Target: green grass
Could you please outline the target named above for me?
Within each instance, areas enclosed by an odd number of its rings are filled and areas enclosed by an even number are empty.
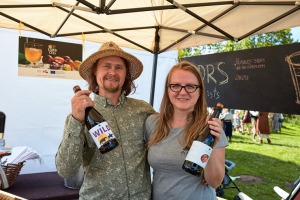
[[[274,186],[278,186],[288,192],[291,190],[288,186],[294,183],[300,176],[300,127],[289,123],[283,123],[282,133],[273,132],[270,136],[271,144],[267,144],[266,138],[263,144],[258,144],[252,141],[252,136],[245,134],[245,135],[235,132],[234,131],[232,141],[226,149],[226,158],[234,162],[236,166],[230,173],[231,176],[249,175],[261,178],[265,181],[261,182],[245,182],[241,180],[234,180],[239,189],[255,200],[261,199],[266,200],[280,199],[273,189]],[[233,199],[236,194],[238,194],[238,190],[234,188],[229,188],[224,190],[226,194],[222,197],[229,200]]]

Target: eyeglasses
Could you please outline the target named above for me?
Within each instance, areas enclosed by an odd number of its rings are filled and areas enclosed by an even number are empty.
[[[200,85],[196,85],[190,84],[183,86],[179,84],[169,84],[168,87],[174,92],[180,92],[182,89],[183,87],[187,93],[191,93],[195,92],[199,87],[200,89]]]

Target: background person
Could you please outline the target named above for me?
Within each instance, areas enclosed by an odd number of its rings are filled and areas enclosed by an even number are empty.
[[[239,110],[235,110],[233,116],[233,125],[235,132],[236,132],[240,133],[241,131],[241,123],[240,112]]]
[[[257,125],[257,120],[259,115],[259,111],[248,111],[250,112],[252,127],[252,139],[255,143],[256,141],[256,139],[255,139],[258,134]]]
[[[113,42],[108,42],[103,44],[99,50],[87,58],[80,66],[79,71],[81,77],[87,81],[89,86],[89,90],[83,90],[76,92],[71,101],[72,111],[67,117],[62,140],[55,158],[57,170],[60,176],[64,178],[68,178],[74,175],[82,164],[84,171],[84,180],[80,192],[80,200],[119,199],[125,200],[130,199],[135,199],[142,200],[151,198],[151,187],[150,170],[146,158],[146,147],[144,142],[143,129],[145,119],[151,114],[155,112],[149,103],[143,101],[127,97],[135,88],[133,81],[142,73],[143,67],[142,62],[132,55],[127,53],[120,48]],[[104,154],[101,154],[90,136],[84,123],[85,113],[85,109],[90,106],[95,107],[103,116],[107,121],[119,144],[116,148]],[[94,91],[94,101],[88,96]]]
[[[279,113],[273,113],[273,118],[272,116],[273,121],[273,124],[272,129],[276,132],[280,131],[279,130]]]
[[[280,134],[281,132],[282,126],[283,120],[284,122],[284,117],[282,113],[279,113],[279,117],[278,121],[279,125],[279,130],[278,128],[279,132]]]
[[[248,132],[247,134],[249,135],[251,134],[251,130],[250,126],[251,122],[251,118],[249,110],[245,110],[243,116],[241,124],[242,132],[243,133],[244,133],[245,127],[246,125]]]
[[[259,140],[259,144],[262,144],[263,142],[263,138],[266,138],[268,143],[270,144],[271,142],[269,135],[271,134],[269,127],[268,112],[259,112],[259,115],[257,121],[257,128]]]
[[[232,140],[233,123],[234,118],[233,120],[233,114],[229,111],[231,110],[227,108],[223,110],[224,112],[220,115],[220,119],[222,119],[223,123],[223,128],[226,136],[230,143]]]
[[[168,74],[166,79],[164,93],[160,108],[160,113],[149,116],[146,121],[146,141],[148,141],[148,160],[153,170],[152,194],[153,200],[163,200],[168,199],[177,200],[187,199],[191,200],[200,199],[216,199],[216,193],[215,189],[220,185],[223,179],[225,171],[225,148],[228,144],[224,133],[222,129],[221,120],[215,118],[211,121],[206,122],[208,113],[207,109],[206,96],[202,79],[199,70],[191,63],[184,61],[172,67]],[[191,146],[192,142],[200,132],[206,123],[210,124],[211,132],[215,137],[215,145],[205,169],[202,177],[195,176],[183,170],[182,166],[187,155],[181,152],[187,146]]]
[[[269,129],[272,130],[273,124],[273,113],[271,112],[270,111],[268,115],[269,123]]]

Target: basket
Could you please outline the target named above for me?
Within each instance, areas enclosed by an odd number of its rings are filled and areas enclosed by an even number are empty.
[[[10,187],[15,181],[17,176],[18,176],[20,172],[22,167],[23,167],[25,161],[24,161],[17,164],[13,164],[9,163],[5,165],[1,165],[2,168],[7,178],[8,186],[9,187],[5,187],[4,183],[3,185],[3,181],[0,175],[0,189],[6,189]]]

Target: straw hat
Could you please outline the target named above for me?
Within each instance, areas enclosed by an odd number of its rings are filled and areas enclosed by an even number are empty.
[[[93,64],[99,59],[104,57],[113,56],[117,56],[123,58],[128,61],[130,73],[131,73],[132,80],[134,80],[139,77],[143,70],[143,65],[141,61],[134,56],[124,51],[118,46],[115,43],[111,42],[107,42],[102,45],[99,50],[91,55],[86,59],[84,60],[80,66],[79,71],[80,75],[83,79],[87,80],[88,77],[93,75]]]

